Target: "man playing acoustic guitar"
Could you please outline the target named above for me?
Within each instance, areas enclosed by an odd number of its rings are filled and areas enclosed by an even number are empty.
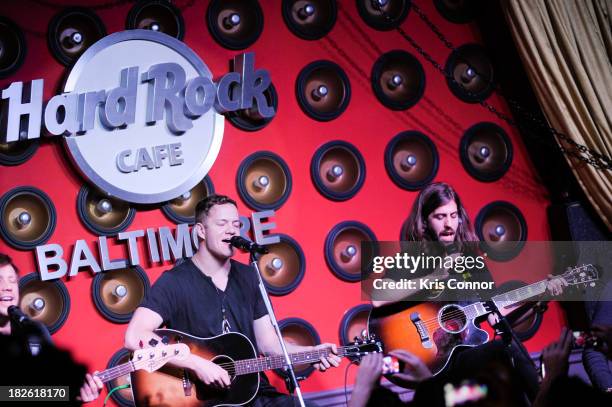
[[[428,313],[435,315],[443,304],[424,303],[419,310],[412,301],[416,298],[423,299],[423,293],[418,284],[414,290],[409,288],[391,293],[385,298],[378,297],[373,299],[374,309],[370,318],[370,327],[383,341],[387,347],[404,348],[424,358],[437,348],[437,354],[432,357],[435,362],[429,367],[438,369],[443,382],[452,380],[483,368],[491,360],[506,359],[510,360],[523,383],[523,390],[531,400],[536,396],[538,384],[537,374],[533,365],[519,348],[522,344],[513,343],[508,349],[501,341],[486,342],[486,332],[473,329],[469,324],[465,330],[457,329],[456,334],[452,332],[455,328],[451,326],[435,329],[433,320],[427,319],[424,315]],[[433,183],[422,189],[414,203],[407,225],[405,240],[422,243],[424,252],[433,250],[438,256],[476,256],[478,251],[478,239],[472,229],[471,223],[457,193],[450,185],[443,183]],[[476,273],[457,273],[451,269],[438,268],[434,270],[420,270],[414,275],[415,279],[434,278],[445,280],[451,276],[483,281],[492,280],[487,268]],[[412,325],[421,324],[420,338],[413,344],[402,344],[398,337],[404,335],[397,326],[389,327],[394,324],[393,317],[402,312],[403,329],[416,328]],[[554,278],[550,275],[545,288],[552,295],[560,295],[567,283],[563,278]],[[472,348],[454,353],[455,340],[461,336]],[[492,326],[498,322],[495,314],[488,314],[488,321]],[[457,308],[449,308],[451,316],[458,315]],[[501,309],[503,315],[509,313],[512,308]],[[417,311],[421,311],[422,321],[416,319]],[[400,299],[409,302],[399,303]],[[473,295],[465,293],[466,297]]]
[[[240,221],[236,202],[226,196],[212,195],[201,201],[196,207],[195,226],[199,240],[199,248],[193,257],[161,275],[135,313],[128,327],[125,338],[125,347],[134,350],[153,340],[157,341],[164,340],[153,332],[162,325],[194,336],[206,338],[229,332],[238,332],[246,336],[260,353],[267,355],[281,355],[281,348],[258,288],[258,281],[254,269],[231,259],[235,249],[225,241],[240,233]],[[229,388],[232,383],[227,369],[193,353],[184,361],[174,364],[193,372],[199,381],[219,391]],[[267,378],[262,373],[259,389],[253,402],[255,406],[293,406],[296,401],[293,397],[280,393],[268,383]],[[321,358],[315,365],[321,372],[332,366],[337,367],[340,361],[334,344],[325,343],[314,347],[299,346],[287,343],[288,352],[301,352],[332,348],[329,356]],[[153,405],[157,400],[149,400]]]

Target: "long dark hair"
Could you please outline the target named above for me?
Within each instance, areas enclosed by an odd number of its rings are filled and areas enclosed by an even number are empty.
[[[456,202],[459,220],[455,238],[455,242],[459,251],[471,250],[475,250],[476,246],[478,239],[474,232],[470,221],[466,211],[456,191],[449,185],[445,183],[440,182],[433,183],[421,190],[414,203],[408,220],[404,239],[408,241],[420,242],[437,241],[439,240],[428,227],[428,216],[439,207],[447,204],[452,201]]]

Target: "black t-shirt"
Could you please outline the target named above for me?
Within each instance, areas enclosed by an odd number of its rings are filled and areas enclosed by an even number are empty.
[[[159,314],[163,320],[163,324],[168,328],[179,330],[192,335],[206,338],[223,333],[222,328],[223,316],[221,312],[224,304],[226,317],[231,327],[230,331],[239,332],[247,336],[257,348],[253,325],[253,321],[268,314],[259,290],[257,277],[254,268],[232,260],[225,291],[216,288],[211,278],[200,271],[190,259],[169,270],[164,272],[150,289],[140,306],[147,308]]]

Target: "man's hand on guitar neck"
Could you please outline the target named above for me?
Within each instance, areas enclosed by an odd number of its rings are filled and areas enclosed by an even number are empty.
[[[282,350],[278,338],[268,315],[266,315],[254,321],[254,329],[256,338],[260,353],[267,355],[282,355]],[[324,349],[328,349],[332,350],[326,356],[322,356],[319,362],[314,364],[314,367],[320,371],[324,371],[332,366],[336,367],[339,366],[341,360],[337,355],[337,348],[335,344],[329,343],[325,343],[315,346],[305,346],[297,345],[285,340],[285,345],[287,349],[288,353],[306,352]]]
[[[96,372],[93,374],[86,374],[86,378],[84,383],[79,392],[79,396],[77,396],[77,400],[86,403],[93,401],[99,396],[100,392],[104,387],[102,382],[95,374]]]
[[[326,371],[326,370],[332,366],[337,368],[340,364],[341,360],[337,355],[337,348],[335,344],[329,343],[324,343],[313,347],[313,350],[328,349],[332,350],[327,357],[323,356],[320,358],[321,362],[313,365],[316,369],[322,372]]]
[[[553,296],[558,296],[562,294],[564,290],[564,287],[568,286],[567,282],[563,277],[555,276],[549,274],[547,277],[546,288],[546,294]],[[507,315],[520,306],[523,303],[517,303],[513,305],[505,307],[500,307],[500,311],[503,316]],[[499,321],[498,315],[492,313],[488,315],[487,319],[490,325],[492,326],[496,325]],[[533,312],[531,308],[525,315],[525,317]]]
[[[553,296],[557,296],[562,294],[564,290],[564,287],[568,286],[567,281],[563,277],[555,276],[548,274],[548,280],[546,284],[547,293]]]

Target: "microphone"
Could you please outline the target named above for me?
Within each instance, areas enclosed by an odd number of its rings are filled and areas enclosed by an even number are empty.
[[[30,321],[29,317],[22,312],[20,308],[14,305],[12,305],[8,307],[7,311],[10,318],[14,323],[19,324],[23,324],[24,322],[28,322]]]
[[[233,236],[229,239],[225,239],[222,241],[227,243],[241,250],[246,251],[253,253],[265,254],[269,252],[267,248],[263,246],[239,236]]]

